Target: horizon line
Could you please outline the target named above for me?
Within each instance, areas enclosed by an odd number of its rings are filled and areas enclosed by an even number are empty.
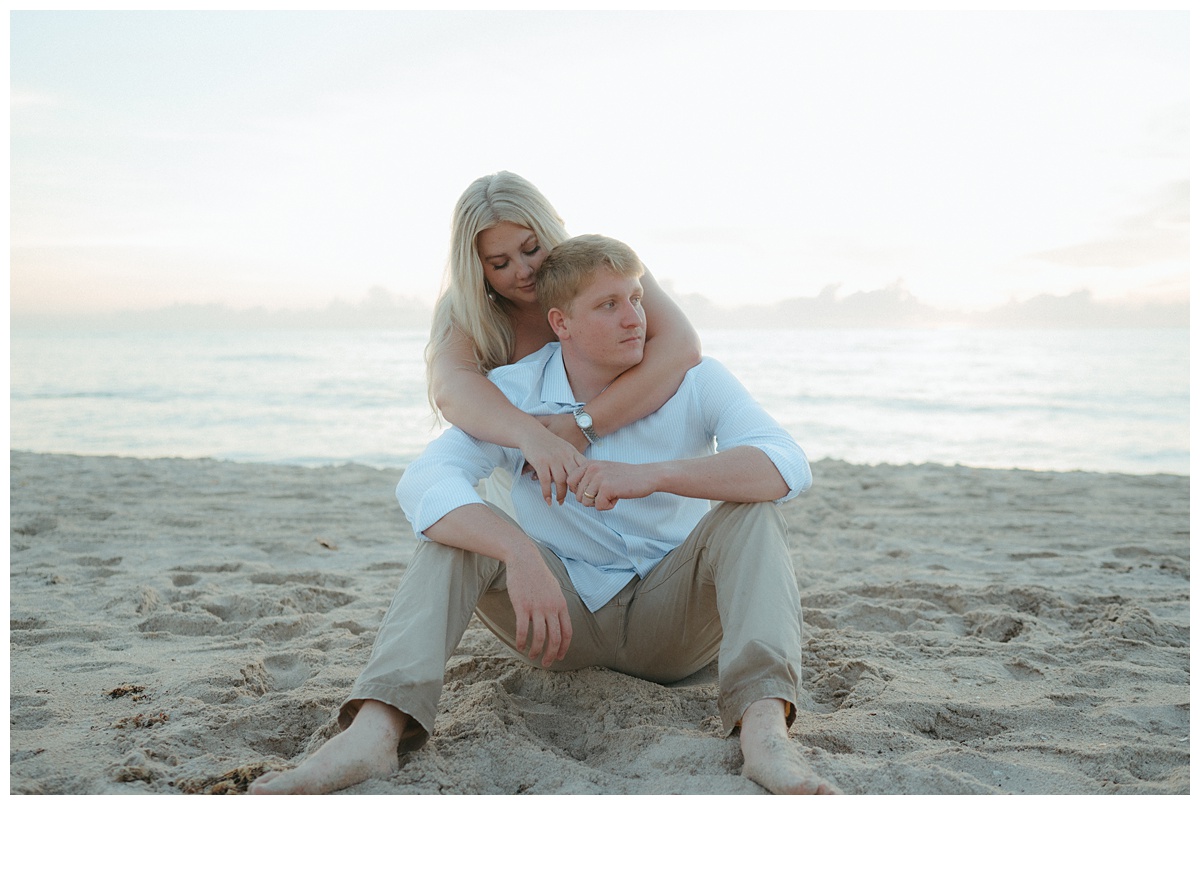
[[[663,286],[697,327],[713,326],[743,328],[780,326],[920,328],[1015,326],[1021,327],[1114,326],[1190,327],[1190,299],[1156,299],[1135,296],[1098,300],[1086,289],[1059,296],[1045,293],[1022,300],[1013,299],[985,308],[947,308],[925,304],[897,283],[887,287],[841,296],[827,289],[817,296],[785,298],[766,303],[722,305],[699,293],[676,293],[667,279]],[[108,326],[122,322],[163,328],[186,317],[189,323],[200,322],[219,325],[286,326],[332,323],[338,327],[393,325],[400,329],[428,328],[434,303],[416,296],[397,295],[375,285],[358,303],[335,297],[323,306],[269,307],[262,305],[239,307],[215,300],[206,302],[175,302],[165,305],[108,309],[35,311],[10,307],[10,327],[76,326],[84,322]]]

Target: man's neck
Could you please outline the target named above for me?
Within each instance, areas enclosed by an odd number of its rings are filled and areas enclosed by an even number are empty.
[[[601,393],[621,373],[587,364],[581,364],[579,360],[573,358],[563,349],[563,362],[569,384],[576,400],[581,403],[586,403]]]

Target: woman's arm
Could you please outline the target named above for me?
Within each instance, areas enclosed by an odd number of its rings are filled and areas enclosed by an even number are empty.
[[[542,485],[543,496],[549,503],[553,495],[561,504],[566,495],[566,476],[570,469],[584,460],[572,444],[549,432],[538,419],[516,408],[477,367],[471,340],[458,328],[454,326],[448,339],[434,354],[430,362],[430,385],[432,397],[438,409],[449,422],[477,439],[520,450]]]
[[[655,412],[675,394],[686,372],[701,362],[700,338],[682,311],[647,271],[641,279],[644,292],[643,304],[646,314],[646,337],[643,358],[639,364],[625,371],[600,394],[587,403],[587,413],[593,418],[593,429],[598,436],[603,436]],[[548,427],[583,450],[588,443],[574,423],[573,417],[568,415],[542,419]]]

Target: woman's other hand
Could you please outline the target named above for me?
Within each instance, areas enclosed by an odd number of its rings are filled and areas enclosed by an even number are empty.
[[[574,446],[579,453],[585,452],[589,442],[577,425],[573,414],[569,413],[539,416],[541,423],[555,435]]]
[[[520,447],[526,463],[525,471],[531,471],[542,488],[542,495],[548,504],[556,502],[562,505],[568,491],[567,478],[572,471],[587,462],[579,450],[573,444],[555,433],[552,427],[550,432],[541,429],[523,442]],[[561,416],[544,416],[540,418],[544,425],[547,417],[566,417],[575,431],[582,437],[571,415]]]

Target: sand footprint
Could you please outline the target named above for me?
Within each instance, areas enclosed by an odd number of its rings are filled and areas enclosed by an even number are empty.
[[[880,695],[890,678],[886,673],[863,660],[832,661],[826,668],[815,675],[809,688],[814,702],[826,711],[852,707],[874,699]]]

